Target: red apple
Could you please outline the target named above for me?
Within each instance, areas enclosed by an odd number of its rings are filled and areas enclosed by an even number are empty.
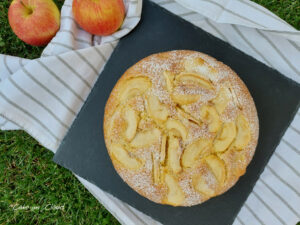
[[[9,8],[8,13],[8,17],[10,25],[14,33],[22,40],[28,44],[36,46],[42,46],[47,44],[54,37],[60,26],[60,14],[58,8],[52,0],[13,0]]]
[[[113,33],[120,28],[123,22],[125,15],[125,9],[124,5],[123,0],[73,0],[73,5],[72,10],[76,21],[83,29],[92,34],[99,35],[109,35]]]

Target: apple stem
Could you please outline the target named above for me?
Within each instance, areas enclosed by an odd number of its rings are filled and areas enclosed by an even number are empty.
[[[26,5],[25,4],[23,1],[24,0],[20,0],[21,5],[27,10],[27,15],[29,15],[33,13],[33,11],[31,7]]]
[[[31,9],[31,7],[27,5],[22,1],[24,0],[20,0],[20,2],[24,8],[25,7],[27,9]]]
[[[22,0],[20,0],[20,2],[23,6],[27,8],[27,7]]]

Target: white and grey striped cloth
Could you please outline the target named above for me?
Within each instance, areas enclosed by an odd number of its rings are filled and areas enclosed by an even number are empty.
[[[56,36],[45,49],[40,59],[34,60],[28,60],[15,57],[0,55],[0,129],[4,130],[17,129],[24,129],[46,147],[55,152],[79,110],[90,92],[91,88],[116,45],[119,38],[126,34],[139,22],[142,5],[142,0],[126,0],[127,15],[121,30],[109,37],[96,37],[87,33],[77,26],[72,16],[71,10],[72,0],[66,0],[61,13],[61,27]],[[300,32],[295,29],[266,9],[248,0],[152,0],[166,9],[227,42],[269,66],[274,68],[297,82],[300,82]],[[236,218],[233,225],[264,224],[269,225],[284,224],[293,225],[300,221],[300,110],[298,112],[249,197]],[[151,218],[104,192],[94,185],[77,176],[87,189],[123,224],[129,225],[146,224],[160,224]]]

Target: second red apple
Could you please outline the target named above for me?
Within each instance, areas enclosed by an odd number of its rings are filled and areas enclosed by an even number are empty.
[[[125,15],[125,9],[124,5],[123,0],[74,0],[72,10],[76,21],[83,29],[92,34],[99,35],[109,35],[113,33],[120,28],[123,22]]]

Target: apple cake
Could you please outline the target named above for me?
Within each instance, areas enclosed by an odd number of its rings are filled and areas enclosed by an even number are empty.
[[[222,194],[235,184],[244,173],[254,154],[258,139],[259,124],[254,102],[246,86],[233,70],[210,56],[196,51],[178,50],[150,55],[135,64],[126,71],[114,87],[106,104],[104,119],[104,137],[108,152],[116,171],[127,184],[141,195],[157,203],[175,206],[190,206],[202,203],[212,197]]]

